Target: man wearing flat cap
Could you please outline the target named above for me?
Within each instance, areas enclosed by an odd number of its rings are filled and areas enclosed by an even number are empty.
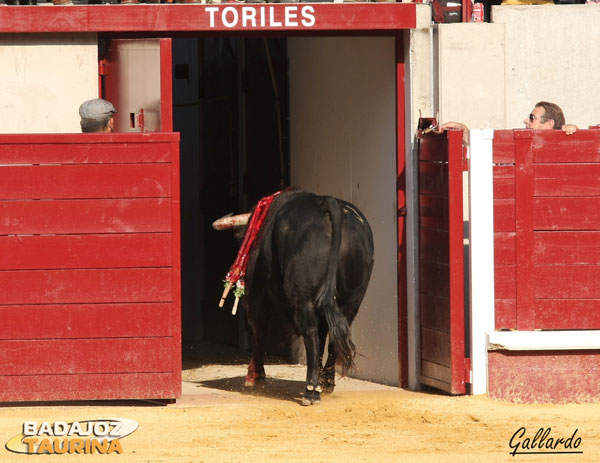
[[[85,101],[79,108],[79,114],[81,118],[80,124],[82,132],[87,133],[108,133],[113,131],[114,127],[114,120],[113,115],[117,112],[113,104],[106,100],[97,98]]]

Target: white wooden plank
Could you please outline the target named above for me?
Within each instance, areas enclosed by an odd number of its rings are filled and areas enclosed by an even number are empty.
[[[504,350],[516,351],[525,350],[535,350],[539,351],[554,350],[591,350],[600,349],[600,330],[573,330],[571,331],[507,331],[491,332],[487,334],[487,349],[491,351]]]
[[[493,209],[493,129],[470,130],[470,173],[469,177],[470,219],[470,297],[472,394],[485,394],[487,390],[487,356],[486,333],[494,330],[494,242]]]

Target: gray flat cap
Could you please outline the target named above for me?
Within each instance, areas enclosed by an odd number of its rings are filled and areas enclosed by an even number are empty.
[[[82,119],[101,120],[111,116],[117,112],[113,104],[106,100],[102,99],[93,99],[83,102],[79,108],[79,114]]]

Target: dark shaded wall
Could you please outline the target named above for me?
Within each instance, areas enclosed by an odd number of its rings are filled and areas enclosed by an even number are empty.
[[[181,133],[182,299],[182,333],[184,348],[191,349],[202,340],[246,348],[246,330],[242,310],[235,318],[231,314],[232,296],[221,310],[217,306],[223,287],[223,279],[237,252],[238,245],[230,231],[216,232],[210,227],[214,220],[229,212],[244,212],[263,196],[278,190],[289,183],[287,60],[285,39],[269,39],[214,38],[210,39],[177,39],[173,41],[174,84],[173,88],[174,130]]]

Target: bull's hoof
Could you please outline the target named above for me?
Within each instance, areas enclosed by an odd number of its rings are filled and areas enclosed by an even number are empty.
[[[309,385],[304,392],[301,402],[301,405],[306,406],[319,404],[321,401],[320,391],[321,387],[313,388]]]
[[[320,402],[320,398],[316,399],[312,398],[303,397],[301,401],[301,405],[303,406],[307,406],[319,404]]]
[[[334,389],[335,389],[335,385],[323,385],[322,388],[323,389],[322,393],[325,394],[329,394],[333,393]]]
[[[333,392],[335,388],[335,367],[330,367],[324,368],[319,369],[319,379],[320,385],[324,394],[328,394]]]
[[[247,387],[254,387],[257,381],[265,381],[266,377],[263,375],[252,376],[248,375],[250,376],[246,376],[244,386]]]
[[[307,406],[319,404],[321,401],[320,396],[317,392],[317,397],[304,395],[302,398],[301,403],[302,406]]]

